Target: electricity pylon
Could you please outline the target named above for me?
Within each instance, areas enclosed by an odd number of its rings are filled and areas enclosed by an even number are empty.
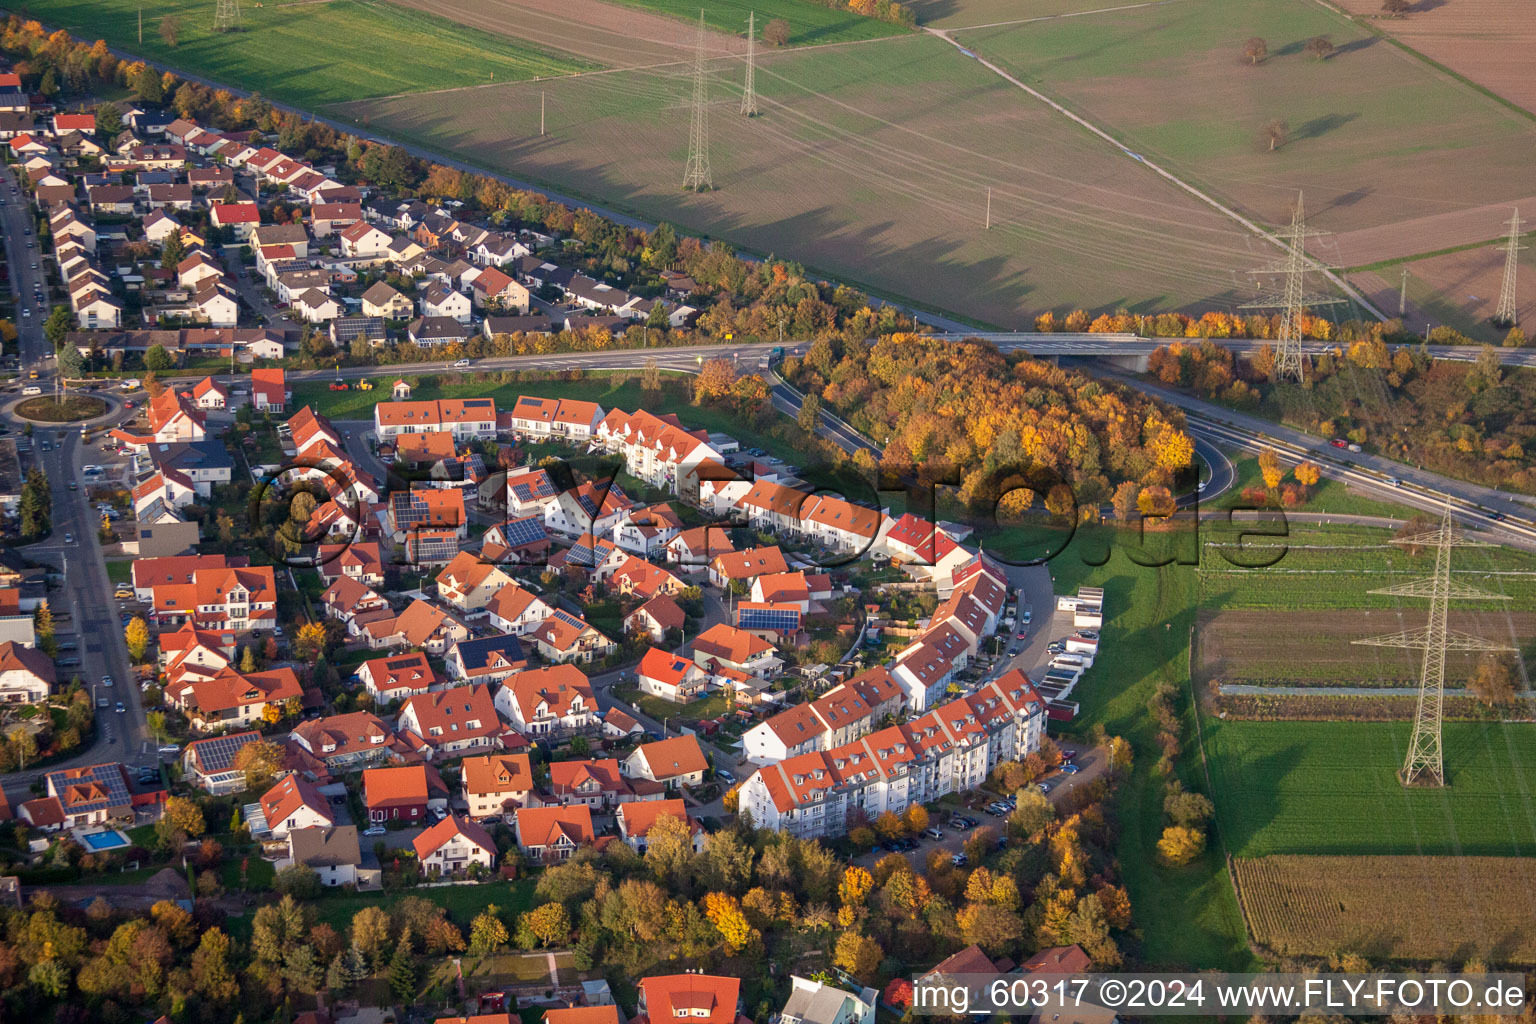
[[[753,117],[759,113],[755,93],[755,12],[749,12],[749,24],[747,40],[746,66],[743,97],[740,112],[744,116]]]
[[[1287,242],[1288,253],[1283,260],[1251,272],[1257,274],[1285,274],[1285,283],[1282,291],[1264,296],[1241,307],[1257,309],[1278,308],[1283,311],[1277,342],[1277,350],[1273,373],[1274,379],[1304,382],[1305,366],[1301,347],[1302,317],[1309,307],[1341,303],[1344,299],[1318,293],[1307,293],[1305,289],[1305,274],[1317,265],[1305,253],[1307,239],[1322,233],[1306,229],[1302,196],[1300,191],[1290,227],[1277,233],[1277,237]]]
[[[693,92],[688,159],[682,188],[695,191],[712,190],[712,177],[709,160],[709,144],[707,98],[707,83],[705,65],[706,30],[703,11],[701,10],[698,31],[693,73]]]
[[[222,32],[231,31],[239,28],[241,20],[240,0],[217,0],[215,23],[215,31]]]
[[[1506,253],[1506,260],[1498,306],[1492,320],[1499,324],[1512,327],[1518,324],[1515,289],[1518,260],[1518,253],[1525,248],[1520,242],[1520,230],[1522,223],[1516,208],[1509,222],[1509,234],[1505,245],[1499,248]]]
[[[1448,628],[1448,606],[1451,599],[1508,600],[1506,595],[1493,594],[1450,580],[1450,553],[1453,547],[1491,546],[1469,538],[1453,525],[1449,502],[1438,528],[1392,541],[1400,545],[1433,547],[1435,551],[1435,571],[1432,577],[1376,590],[1369,593],[1409,597],[1429,597],[1431,604],[1425,627],[1352,641],[1358,645],[1417,649],[1424,652],[1413,733],[1399,778],[1403,785],[1445,786],[1442,732],[1446,653],[1451,651],[1470,652],[1510,651],[1514,648]]]

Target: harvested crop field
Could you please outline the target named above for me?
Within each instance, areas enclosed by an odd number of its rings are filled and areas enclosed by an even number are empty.
[[[1254,942],[1282,956],[1329,956],[1346,950],[1376,960],[1387,958],[1460,963],[1477,958],[1499,963],[1536,963],[1536,859],[1524,857],[1312,856],[1272,856],[1232,861],[1239,897]]]
[[[1106,127],[1129,146],[1267,224],[1285,223],[1298,191],[1305,191],[1311,227],[1342,233],[1516,201],[1531,194],[1530,159],[1536,148],[1536,123],[1311,0],[1182,0],[1171,4],[954,33],[960,41]],[[1288,124],[1286,143],[1271,153],[1259,136],[1265,123],[1278,117]],[[1435,251],[1446,244],[1429,229],[1400,243],[1405,253]],[[1321,62],[1302,51],[1307,39],[1329,35],[1338,51]],[[1253,35],[1267,40],[1269,56],[1255,65],[1244,57],[1244,41]],[[1497,233],[1496,226],[1484,226],[1482,237]]]
[[[1522,207],[1529,212],[1536,211],[1536,195],[1487,206],[1436,214],[1405,221],[1325,236],[1312,246],[1313,251],[1330,265],[1342,267],[1359,267],[1389,260],[1395,260],[1429,251],[1436,251],[1483,242],[1490,243],[1506,235],[1511,214]],[[1432,249],[1425,249],[1425,239],[1433,240]]]
[[[1232,269],[1255,257],[1241,228],[1092,137],[936,38],[908,36],[864,44],[762,53],[757,73],[761,118],[739,116],[740,63],[730,59],[713,62],[710,154],[716,191],[698,195],[679,190],[687,154],[688,120],[686,69],[668,68],[580,76],[476,91],[472,107],[453,92],[351,104],[344,113],[407,140],[457,153],[474,163],[539,181],[656,221],[663,219],[759,252],[783,253],[842,280],[1012,328],[1044,307],[1186,309],[1227,305],[1235,298]],[[541,93],[546,98],[548,135],[537,136]],[[988,187],[992,189],[992,228],[984,226]]]
[[[1422,602],[1411,602],[1401,610],[1361,610],[1342,615],[1336,612],[1296,612],[1248,610],[1203,611],[1196,617],[1199,639],[1196,683],[1211,682],[1328,687],[1390,687],[1417,686],[1422,655],[1414,650],[1353,645],[1355,639],[1421,627],[1426,619]],[[1522,646],[1536,635],[1536,614],[1529,611],[1451,612],[1450,628]],[[1447,685],[1463,686],[1476,667],[1476,656],[1455,652],[1447,658]]]
[[[1446,2],[1419,2],[1406,18],[1383,18],[1378,0],[1332,0],[1348,11],[1367,19],[1376,28],[1460,74],[1528,110],[1536,113],[1536,78],[1531,75],[1531,54],[1536,51],[1536,23],[1527,0],[1450,0]]]
[[[542,46],[564,50],[614,69],[692,59],[696,36],[673,18],[595,0],[390,0],[399,5],[449,19],[478,30],[519,37]],[[744,53],[745,39],[713,32],[705,43],[711,52],[722,54]]]
[[[1504,268],[1504,254],[1490,245],[1408,262],[1408,323],[1419,330],[1430,324],[1447,324],[1478,340],[1499,343],[1508,331],[1493,325],[1488,321],[1496,309]],[[1395,312],[1402,281],[1398,265],[1378,270],[1350,274],[1348,280],[1374,301]],[[1536,239],[1526,239],[1517,281],[1516,300],[1520,324],[1536,324]]]
[[[903,0],[912,9],[921,25],[949,30],[1001,24],[1020,24],[1064,17],[1077,17],[1112,11],[1182,2],[1184,0],[1033,0],[1023,5],[1018,0]]]

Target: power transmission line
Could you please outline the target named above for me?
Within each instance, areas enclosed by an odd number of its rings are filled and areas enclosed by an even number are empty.
[[[709,149],[707,98],[707,83],[705,67],[706,30],[703,10],[701,9],[693,71],[693,92],[690,128],[689,153],[682,187],[687,190],[700,191],[713,189],[708,149]]]
[[[1509,234],[1505,245],[1500,247],[1506,254],[1506,258],[1499,302],[1493,317],[1494,322],[1511,327],[1518,325],[1518,317],[1515,292],[1518,261],[1518,253],[1525,248],[1520,242],[1520,229],[1522,222],[1516,208],[1509,222]]]
[[[749,26],[747,36],[746,66],[743,97],[740,111],[742,115],[750,117],[757,116],[759,112],[755,92],[755,12],[749,12]]]
[[[240,27],[241,19],[240,0],[217,0],[215,24],[215,31],[222,32],[233,31]]]
[[[1305,274],[1316,265],[1305,253],[1307,239],[1322,234],[1305,228],[1303,196],[1299,193],[1290,228],[1275,233],[1277,237],[1287,241],[1288,252],[1284,260],[1252,272],[1266,274],[1281,273],[1286,276],[1283,291],[1264,296],[1255,302],[1244,304],[1241,308],[1280,308],[1282,312],[1273,376],[1277,380],[1292,380],[1300,384],[1305,378],[1305,363],[1301,349],[1302,331],[1301,320],[1307,309],[1313,306],[1341,303],[1344,299],[1321,294],[1308,294],[1305,289]]]
[[[1471,652],[1512,651],[1512,647],[1448,628],[1448,606],[1450,599],[1507,600],[1507,595],[1493,594],[1450,580],[1450,551],[1457,546],[1492,546],[1471,539],[1454,526],[1448,501],[1440,524],[1436,529],[1392,540],[1405,547],[1432,546],[1435,550],[1435,571],[1432,577],[1369,592],[1375,594],[1429,598],[1431,603],[1426,627],[1352,641],[1359,645],[1416,649],[1424,651],[1414,728],[1406,757],[1399,776],[1403,785],[1445,786],[1442,734],[1446,654],[1450,651]]]

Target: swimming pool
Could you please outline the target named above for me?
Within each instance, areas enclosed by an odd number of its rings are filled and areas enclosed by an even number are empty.
[[[80,835],[81,842],[92,851],[99,852],[122,848],[131,845],[130,841],[126,835],[120,831],[114,830],[108,830],[99,832]]]

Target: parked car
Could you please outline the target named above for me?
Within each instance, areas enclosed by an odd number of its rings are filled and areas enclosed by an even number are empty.
[[[938,827],[930,827],[923,833],[929,838],[935,840],[942,840],[944,837],[944,833]]]
[[[115,705],[115,709],[117,713],[126,713],[126,706],[122,701],[118,701]]]
[[[365,836],[381,836],[386,834],[386,828],[382,825],[373,825],[361,833]]]
[[[957,852],[951,856],[952,865],[958,867],[968,864],[968,856],[962,852]]]
[[[458,360],[453,364],[454,368],[466,368],[471,365],[471,361],[467,357],[462,359]]]
[[[717,778],[728,783],[734,783],[737,779],[730,771],[723,769],[717,769],[716,774]]]

